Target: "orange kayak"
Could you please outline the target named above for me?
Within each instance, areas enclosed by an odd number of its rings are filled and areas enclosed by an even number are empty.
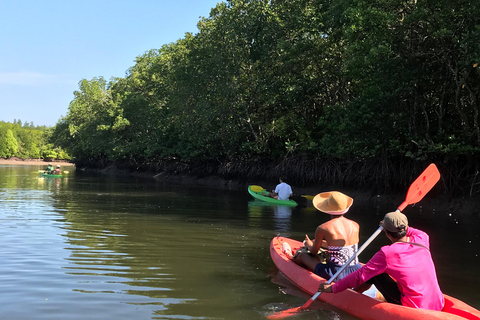
[[[336,294],[323,293],[317,298],[329,304],[341,309],[358,318],[368,320],[410,320],[415,319],[428,320],[480,320],[480,311],[465,303],[451,296],[445,295],[445,308],[441,311],[436,311],[414,308],[383,302],[350,289]],[[302,242],[284,237],[276,237],[271,241],[270,248],[270,253],[273,261],[280,272],[290,281],[299,288],[310,295],[314,295],[317,291],[319,284],[328,281],[323,278],[296,264],[283,253],[282,246],[284,242],[288,242],[293,253],[302,246]]]

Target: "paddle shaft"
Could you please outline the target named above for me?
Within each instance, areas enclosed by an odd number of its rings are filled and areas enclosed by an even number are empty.
[[[357,256],[362,252],[363,252],[366,247],[382,232],[383,228],[381,225],[365,242],[352,256],[345,264],[343,264],[341,268],[329,279],[327,283],[329,284],[334,281]],[[308,308],[318,297],[322,292],[318,292],[307,301],[301,308]]]
[[[433,187],[437,183],[440,178],[440,174],[435,164],[432,163],[425,169],[409,187],[405,200],[396,210],[402,212],[407,206],[407,205],[416,203],[422,199]],[[354,254],[327,282],[329,284],[336,279],[339,275],[365,248],[367,246],[372,242],[383,229],[381,225],[375,232]],[[307,301],[300,309],[307,308],[317,299],[321,292],[318,292]]]

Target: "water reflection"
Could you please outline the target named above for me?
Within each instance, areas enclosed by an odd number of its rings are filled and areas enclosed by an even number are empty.
[[[280,206],[276,205],[275,207],[274,205],[274,215],[275,229],[278,231],[289,231],[291,225],[290,220],[292,212],[292,208],[290,207],[284,206]]]
[[[274,225],[274,229],[279,232],[289,231],[291,227],[291,217],[293,208],[290,206],[285,206],[277,205],[256,199],[248,202],[249,215],[251,219],[251,226],[260,227],[260,224],[255,225],[255,222],[263,221],[262,216],[265,215],[269,217],[271,216]]]

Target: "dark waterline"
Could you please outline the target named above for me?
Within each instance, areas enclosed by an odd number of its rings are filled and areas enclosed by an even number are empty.
[[[2,224],[2,246],[0,250],[2,261],[1,281],[2,319],[263,319],[276,307],[290,307],[302,305],[309,297],[298,291],[279,275],[270,259],[268,247],[273,236],[280,235],[303,239],[305,232],[312,236],[316,226],[329,218],[310,207],[292,209],[266,205],[253,199],[245,192],[175,185],[148,179],[89,176],[71,172],[61,179],[40,178],[37,171],[40,167],[22,167],[0,166],[0,217]],[[428,232],[442,290],[480,309],[480,277],[477,271],[479,261],[478,216],[438,210],[425,211],[421,204],[405,210],[411,224]],[[363,242],[378,228],[378,222],[386,212],[396,209],[397,205],[376,207],[356,202],[348,214],[350,218],[360,222]],[[301,319],[356,319],[325,304],[317,303],[318,310],[302,315]],[[386,240],[380,235],[360,257],[365,262]]]

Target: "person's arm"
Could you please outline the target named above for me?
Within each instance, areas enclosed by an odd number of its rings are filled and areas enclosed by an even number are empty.
[[[324,239],[326,234],[324,229],[320,226],[318,226],[315,233],[315,238],[313,241],[309,239],[308,235],[306,235],[305,243],[305,247],[312,253],[317,253],[320,249],[322,247],[327,248],[328,246],[327,242]]]
[[[305,248],[310,251],[312,248],[314,244],[314,241],[313,241],[309,238],[307,234],[305,235],[305,239],[303,243]],[[322,245],[320,246],[324,249],[328,249],[328,245],[326,241],[324,240],[322,240]]]
[[[428,234],[421,230],[410,227],[408,227],[406,237],[407,235],[407,241],[409,242],[418,243],[423,245],[429,248],[429,238]]]
[[[279,188],[280,184],[276,185],[276,186],[274,191],[277,195],[279,191]]]
[[[336,293],[341,292],[349,288],[353,288],[357,287],[370,279],[375,276],[384,272],[386,268],[386,258],[384,252],[381,250],[375,254],[363,267],[348,275],[344,278],[335,283],[330,284],[324,283],[320,285],[318,290],[322,292],[331,293]]]

